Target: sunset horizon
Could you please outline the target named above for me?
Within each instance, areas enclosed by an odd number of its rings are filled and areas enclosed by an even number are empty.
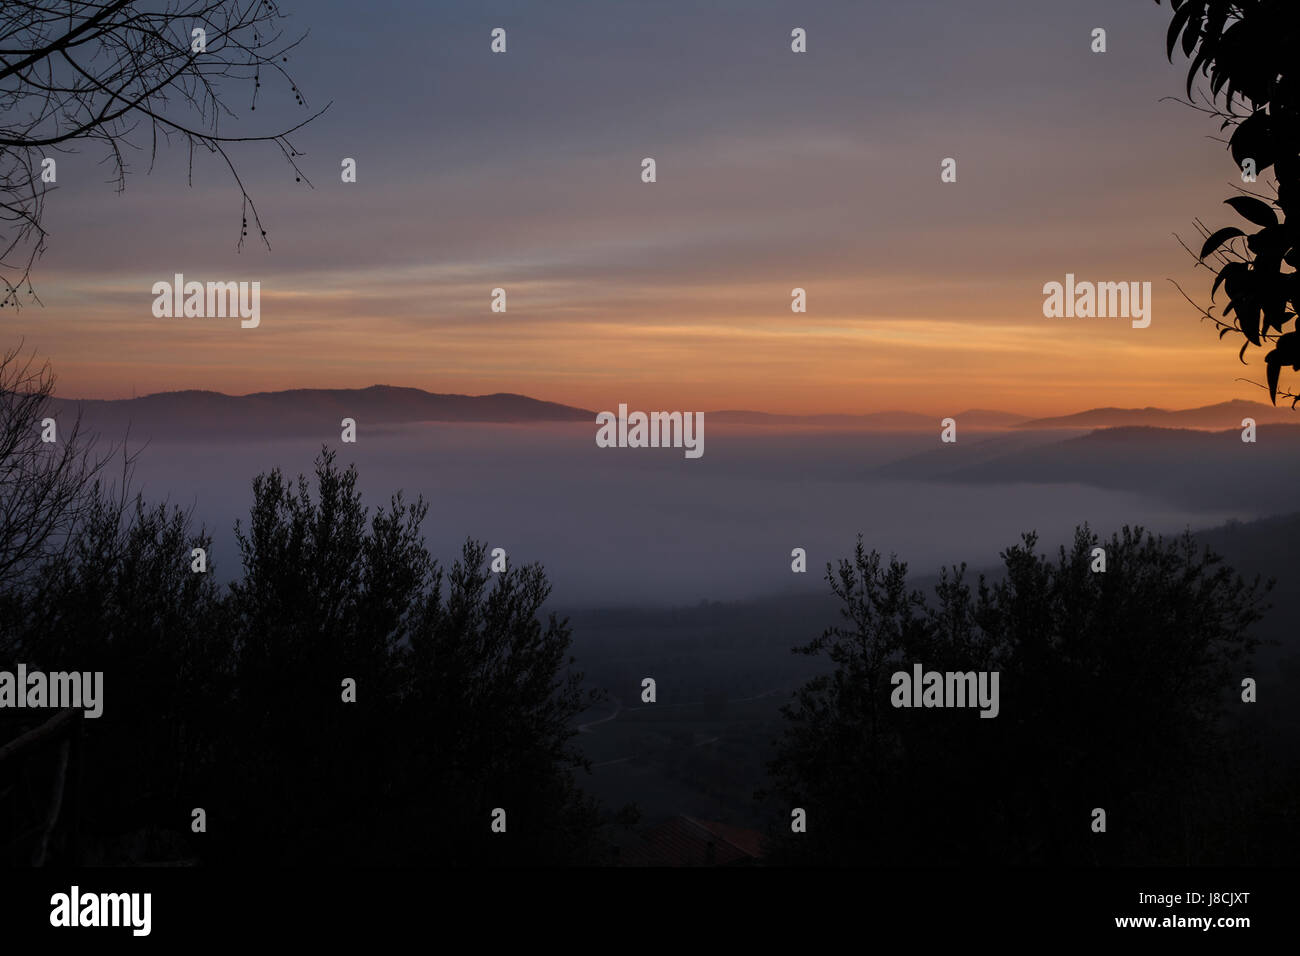
[[[1197,244],[1197,225],[1231,215],[1221,195],[1242,189],[1194,110],[1173,101],[1183,71],[1163,58],[1164,13],[1156,4],[1115,4],[1107,11],[1112,44],[1103,57],[1073,42],[1089,15],[1057,9],[1034,21],[954,9],[955,30],[906,55],[876,40],[927,28],[915,10],[826,9],[811,17],[815,51],[802,57],[766,39],[790,29],[776,8],[684,33],[670,19],[630,27],[618,11],[567,12],[555,22],[539,11],[517,10],[511,18],[529,41],[486,61],[474,51],[479,23],[417,9],[387,26],[344,4],[322,5],[312,56],[294,67],[317,99],[300,106],[273,98],[229,120],[242,133],[324,112],[295,134],[294,169],[254,144],[240,148],[242,182],[256,206],[240,236],[240,191],[220,161],[180,150],[160,150],[149,167],[130,164],[123,192],[104,187],[93,152],[62,154],[46,212],[47,244],[31,275],[36,298],[3,315],[8,332],[53,361],[63,395],[108,398],[197,387],[230,393],[389,382],[472,395],[507,390],[591,408],[620,400],[648,406],[745,408],[789,414],[845,414],[891,406],[944,414],[960,408],[1005,408],[1042,418],[1100,405],[1190,407],[1265,395],[1263,362],[1235,365],[1235,351],[1178,291],[1209,307],[1210,274],[1179,243]],[[155,284],[250,280],[260,285],[260,324],[152,313]],[[1048,317],[1046,287],[1067,281],[1146,284],[1143,323],[1103,313]],[[381,79],[347,65],[385,44]],[[415,96],[440,117],[438,130],[410,120]],[[681,74],[648,69],[667,55],[692,64]],[[469,93],[457,97],[433,78],[454,72]],[[731,62],[735,75],[706,83],[715,62]],[[886,81],[896,74],[927,77],[899,90]],[[362,52],[347,45],[353,29],[366,37]],[[606,81],[593,88],[581,79],[596,70]],[[642,181],[644,160],[654,159],[653,181]]]
[[[52,397],[71,402],[114,402],[194,392],[201,392],[237,398],[300,391],[361,391],[380,388],[417,390],[427,394],[477,398],[500,396],[518,396],[539,402],[594,412],[624,404],[631,408],[686,409],[682,402],[665,397],[632,398],[625,396],[640,394],[635,389],[615,390],[603,401],[580,401],[504,387],[465,391],[403,383],[375,381],[360,385],[316,384],[232,391],[196,386],[145,391],[137,389],[134,394],[64,394],[58,386],[59,372],[54,368],[56,383]],[[711,413],[747,412],[776,417],[839,417],[884,416],[892,413],[935,416],[936,423],[946,416],[974,412],[1012,415],[1028,420],[1063,417],[1101,409],[1187,411],[1223,405],[1269,405],[1266,394],[1256,398],[1239,395],[1225,396],[1212,402],[1194,394],[1186,404],[1124,404],[1112,402],[1091,405],[1063,406],[1051,411],[1036,412],[1014,407],[974,404],[947,406],[854,406],[834,408],[800,408],[774,407],[735,401],[713,405],[697,402],[689,409]],[[1277,408],[1287,408],[1282,402]]]

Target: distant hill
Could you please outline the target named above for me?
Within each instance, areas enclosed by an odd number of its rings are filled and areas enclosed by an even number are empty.
[[[877,431],[909,431],[938,430],[942,417],[953,417],[960,427],[979,429],[1002,429],[1014,427],[1027,420],[1026,416],[1014,413],[994,410],[971,409],[951,416],[939,416],[903,411],[894,411],[859,414],[830,414],[796,415],[774,414],[744,410],[725,410],[706,413],[706,421],[715,423],[765,425],[796,425],[853,428]]]
[[[133,437],[179,437],[197,434],[251,437],[337,433],[341,419],[348,416],[361,424],[397,424],[423,421],[500,423],[576,421],[594,421],[594,412],[508,393],[477,396],[432,393],[413,388],[377,385],[361,389],[301,389],[233,396],[217,392],[195,390],[158,393],[134,399],[108,400],[54,399],[55,416],[65,421],[81,413],[85,427],[117,438],[129,427]]]
[[[1241,420],[1246,417],[1254,418],[1257,424],[1300,424],[1300,411],[1292,411],[1289,405],[1284,403],[1276,408],[1268,404],[1241,400],[1227,402],[1186,410],[1170,410],[1152,407],[1138,409],[1109,407],[1098,408],[1063,416],[1025,420],[1013,426],[1025,429],[1056,429],[1065,428],[1090,429],[1141,426],[1217,430],[1241,427]]]
[[[976,484],[1080,484],[1142,493],[1198,509],[1252,509],[1258,514],[1281,513],[1295,508],[1294,476],[1300,472],[1300,424],[1259,426],[1256,444],[1242,443],[1240,427],[1218,432],[1174,428],[1130,427],[1102,429],[1080,436],[1045,442],[1013,442],[1005,437],[946,445],[884,465],[871,472],[876,477]]]
[[[507,392],[480,396],[434,393],[415,388],[376,385],[359,389],[296,389],[235,396],[205,389],[163,392],[132,399],[54,399],[54,411],[61,424],[81,415],[85,427],[117,439],[129,430],[134,439],[223,435],[256,438],[334,433],[345,416],[367,426],[427,422],[491,423],[594,422],[596,412]],[[849,414],[789,415],[744,410],[706,411],[706,420],[712,424],[732,424],[833,427],[877,431],[929,431],[939,429],[940,416],[902,411]],[[974,409],[954,414],[961,428],[1005,430],[1027,420],[1023,415],[1002,411]]]
[[[477,396],[428,392],[417,388],[377,385],[359,389],[296,389],[235,396],[213,391],[195,390],[164,392],[131,399],[54,399],[55,416],[63,423],[80,414],[88,428],[118,438],[129,429],[136,439],[226,435],[252,438],[336,433],[342,418],[349,417],[366,426],[427,422],[492,423],[594,422],[596,412],[507,392]],[[972,409],[941,415],[905,411],[796,415],[732,409],[705,412],[708,423],[858,429],[866,431],[938,432],[942,417],[955,418],[960,434],[972,431],[1058,432],[1129,427],[1212,430],[1239,429],[1242,418],[1253,417],[1258,424],[1300,424],[1300,412],[1239,400],[1187,410],[1100,408],[1069,415],[1039,419],[1001,410]]]

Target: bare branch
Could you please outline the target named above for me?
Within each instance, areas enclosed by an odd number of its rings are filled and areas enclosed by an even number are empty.
[[[270,248],[268,234],[229,149],[237,144],[274,143],[297,181],[310,184],[295,160],[300,154],[287,137],[328,109],[329,104],[287,128],[263,134],[227,135],[221,128],[222,118],[238,118],[224,96],[232,86],[250,87],[249,110],[255,111],[264,74],[283,79],[300,107],[307,110],[306,98],[285,67],[290,53],[306,37],[286,38],[280,29],[281,13],[273,0],[36,0],[0,5],[0,308],[38,300],[30,279],[33,266],[45,248],[47,235],[41,224],[47,195],[54,187],[43,174],[43,161],[87,144],[102,148],[118,191],[125,188],[128,168],[124,150],[141,148],[132,137],[147,129],[151,169],[160,143],[179,138],[188,149],[191,172],[196,145],[219,158],[233,177],[243,207],[238,248],[247,236],[249,212],[265,246]],[[191,36],[194,30],[203,30],[203,45]]]

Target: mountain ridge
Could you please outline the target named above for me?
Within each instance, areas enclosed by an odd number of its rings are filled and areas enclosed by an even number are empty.
[[[318,430],[323,417],[338,415],[377,424],[435,422],[520,423],[595,421],[593,410],[504,391],[481,395],[433,392],[418,388],[377,383],[363,388],[299,388],[234,395],[204,388],[156,392],[128,399],[52,398],[56,413],[84,412],[99,427],[123,426],[194,431],[233,428],[247,434],[248,418],[257,426],[290,431],[300,426]],[[1145,427],[1217,430],[1240,428],[1242,417],[1253,417],[1258,424],[1300,423],[1300,413],[1238,398],[1227,402],[1187,409],[1100,407],[1065,415],[1036,418],[1002,410],[974,408],[944,416],[901,410],[854,413],[788,414],[739,409],[724,409],[704,412],[709,421],[723,424],[792,425],[890,430],[937,430],[942,417],[955,418],[959,428],[1014,431],[1081,430]]]
[[[1286,424],[1300,422],[1300,414],[1290,409],[1242,399],[1187,409],[1168,409],[1152,406],[1139,409],[1110,406],[1090,409],[1066,415],[1030,419],[1015,426],[1022,429],[1048,429],[1071,428],[1085,429],[1127,427],[1166,427],[1222,430],[1241,427],[1241,416],[1252,417],[1259,424]]]

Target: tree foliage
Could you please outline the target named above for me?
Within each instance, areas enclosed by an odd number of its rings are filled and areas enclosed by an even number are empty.
[[[75,519],[68,547],[47,552],[20,587],[13,574],[0,575],[0,667],[104,672],[104,716],[86,722],[79,819],[85,839],[79,851],[65,833],[49,859],[71,863],[208,862],[383,864],[550,863],[586,860],[595,847],[595,806],[576,786],[575,771],[585,763],[570,745],[574,717],[591,704],[568,655],[568,622],[541,615],[550,587],[540,565],[489,572],[484,545],[469,540],[448,572],[430,556],[420,532],[428,506],[396,496],[372,514],[361,502],[355,468],[337,468],[332,452],[321,451],[312,481],[288,481],[277,469],[254,479],[250,520],[235,527],[244,575],[223,590],[213,574],[192,571],[193,549],[211,550],[211,537],[178,508],[95,494]],[[0,766],[0,798],[46,797],[47,775]],[[24,863],[35,826],[0,840],[0,848]],[[491,833],[490,814],[497,806],[507,810],[507,834]],[[192,809],[207,812],[207,833],[190,831]],[[343,700],[343,680],[355,681],[356,703]]]
[[[1257,641],[1250,634],[1269,586],[1242,579],[1188,536],[1169,541],[1128,527],[1105,542],[1084,526],[1054,560],[1037,553],[1034,534],[1004,552],[1001,577],[967,582],[964,566],[943,572],[931,600],[907,585],[907,565],[857,545],[854,556],[826,574],[841,603],[842,622],[796,652],[827,657],[830,670],[807,683],[785,709],[786,728],[771,766],[776,801],[786,814],[774,859],[801,862],[890,865],[1004,862],[1033,864],[1255,862],[1270,858],[1279,844],[1259,836],[1290,812],[1260,797],[1237,767],[1243,753],[1232,736],[1229,707],[1240,707],[1240,681]],[[972,709],[892,707],[890,675],[919,663],[928,671],[999,671],[1000,713],[988,720]],[[1103,840],[1090,831],[1090,813],[1096,806],[1106,809],[1111,823]],[[807,833],[790,834],[789,813],[794,806],[807,810]],[[1093,548],[1106,548],[1107,571],[1092,571]],[[1242,827],[1224,827],[1225,813]]]
[[[1239,355],[1242,360],[1250,347],[1264,349],[1266,384],[1273,403],[1280,394],[1296,403],[1300,394],[1280,386],[1282,368],[1300,371],[1300,272],[1300,135],[1300,77],[1296,69],[1300,51],[1300,6],[1292,0],[1169,0],[1173,12],[1167,38],[1167,53],[1171,61],[1177,48],[1191,61],[1185,87],[1190,102],[1198,76],[1208,84],[1205,110],[1221,120],[1221,131],[1232,129],[1227,145],[1238,168],[1250,160],[1259,176],[1272,169],[1275,179],[1275,196],[1246,193],[1225,200],[1254,231],[1233,225],[1211,230],[1198,223],[1204,238],[1197,260],[1216,273],[1211,300],[1222,290],[1228,299],[1220,319],[1209,309],[1202,312],[1220,327],[1220,338],[1234,332],[1244,340]]]
[[[58,550],[69,547],[79,523],[97,507],[106,491],[105,468],[116,449],[96,453],[94,438],[82,434],[79,421],[60,421],[52,398],[56,380],[48,363],[38,363],[34,356],[23,357],[21,345],[0,353],[0,581],[8,581],[12,589],[31,585],[33,569]],[[58,442],[45,442],[42,437],[48,419],[56,420]],[[129,470],[130,458],[124,458],[124,470]]]

